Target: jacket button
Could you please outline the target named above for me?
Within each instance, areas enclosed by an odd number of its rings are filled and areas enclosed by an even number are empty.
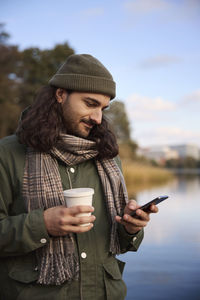
[[[75,169],[71,167],[70,170],[71,173],[74,173],[75,171]]]
[[[133,237],[132,241],[135,242],[137,239],[137,237]]]
[[[83,253],[82,251],[81,256],[84,260],[87,256],[88,255],[84,252]]]
[[[44,238],[43,238],[39,241],[43,244],[44,244],[48,241]]]

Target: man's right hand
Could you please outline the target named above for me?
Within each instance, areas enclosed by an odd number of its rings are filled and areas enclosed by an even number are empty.
[[[80,213],[89,213],[94,211],[94,208],[90,206],[75,206],[68,208],[64,206],[58,206],[50,208],[49,208],[44,211],[44,220],[48,233],[53,236],[63,236],[69,233],[80,233],[89,231],[93,226],[93,223],[96,219],[94,215],[88,216],[77,216],[79,217],[75,216]],[[80,224],[84,224],[86,223],[91,223],[87,226],[80,226]]]

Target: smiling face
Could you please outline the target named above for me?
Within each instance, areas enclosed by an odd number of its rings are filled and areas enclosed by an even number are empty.
[[[73,92],[69,94],[63,89],[57,89],[56,95],[57,101],[61,103],[63,109],[63,113],[65,124],[66,132],[69,134],[84,138],[87,138],[90,132],[94,125],[98,125],[101,124],[102,118],[102,114],[103,110],[109,106],[110,97],[102,94],[91,93]]]

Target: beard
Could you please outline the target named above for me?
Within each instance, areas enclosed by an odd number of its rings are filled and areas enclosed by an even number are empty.
[[[67,117],[69,118],[64,118],[64,119],[63,125],[64,133],[76,136],[82,138],[88,138],[91,132],[91,130],[92,132],[95,126],[96,128],[96,123],[93,121],[86,118],[83,118],[78,121],[72,120],[74,119]]]

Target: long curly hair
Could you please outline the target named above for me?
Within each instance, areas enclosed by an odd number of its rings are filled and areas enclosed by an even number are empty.
[[[20,121],[17,129],[16,134],[20,143],[27,145],[38,151],[48,153],[52,148],[56,146],[58,142],[61,138],[60,135],[62,132],[66,132],[66,128],[64,128],[64,120],[62,106],[58,102],[55,96],[57,88],[49,86],[44,86],[39,92],[34,102],[24,113]],[[95,125],[92,129],[88,138],[96,142],[97,149],[99,153],[97,158],[111,158],[115,157],[118,153],[118,146],[115,134],[113,133],[105,116],[103,116],[101,125]],[[69,94],[73,91],[67,91]]]

